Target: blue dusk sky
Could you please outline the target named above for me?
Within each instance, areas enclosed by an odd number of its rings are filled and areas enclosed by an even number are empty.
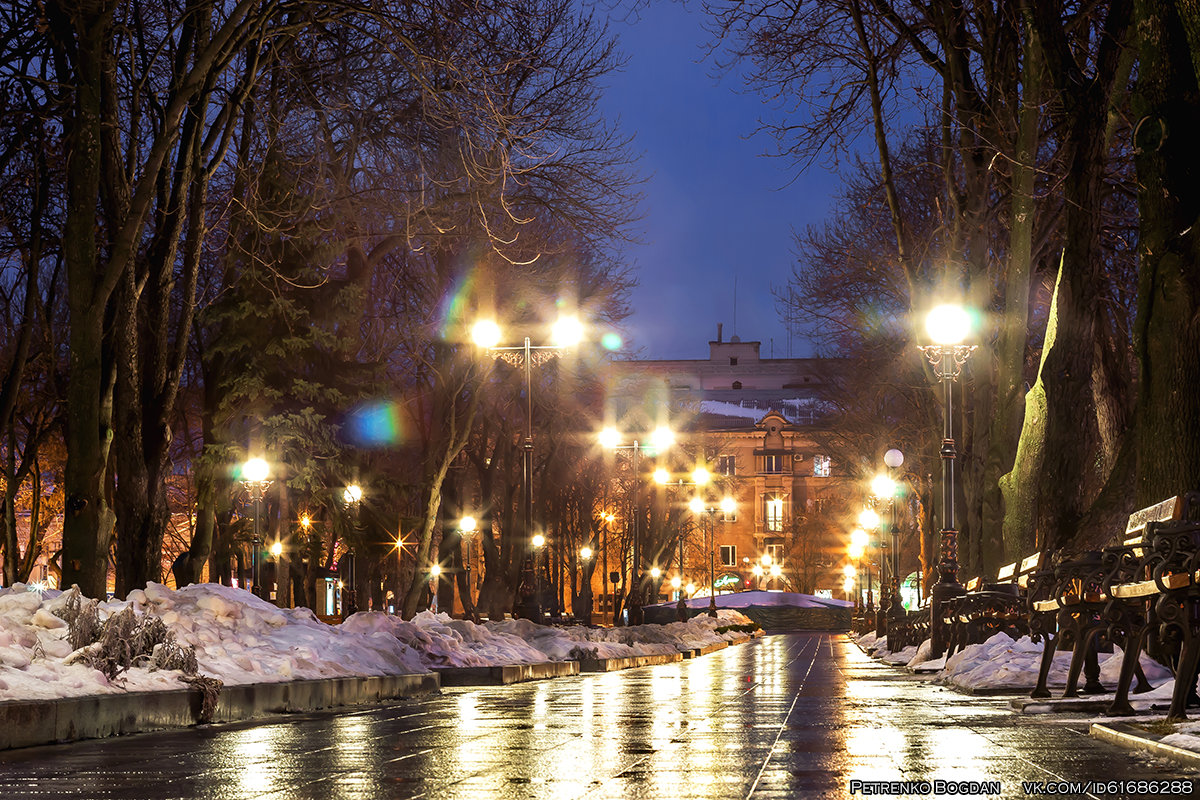
[[[625,19],[620,9],[611,16],[611,29],[628,61],[623,70],[609,77],[604,98],[604,112],[635,138],[633,149],[642,156],[636,168],[646,178],[642,219],[636,229],[642,242],[624,248],[625,260],[635,266],[638,283],[631,296],[633,316],[626,322],[627,346],[642,359],[708,358],[707,342],[716,338],[717,324],[724,323],[724,336],[762,341],[762,357],[788,357],[789,341],[770,290],[787,286],[794,260],[793,232],[823,221],[839,180],[818,164],[797,177],[790,162],[764,155],[773,144],[766,135],[752,135],[760,118],[769,112],[759,95],[747,91],[738,73],[720,75],[705,50],[707,40],[702,13],[674,2],[651,0],[648,7]],[[812,355],[806,341],[792,340],[791,356]]]

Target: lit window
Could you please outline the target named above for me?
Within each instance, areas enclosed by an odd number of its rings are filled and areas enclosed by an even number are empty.
[[[720,545],[720,556],[722,565],[726,567],[733,567],[737,565],[736,545]]]
[[[769,531],[783,531],[783,514],[784,500],[780,497],[764,498],[764,521],[765,529]]]
[[[717,472],[722,475],[733,476],[736,474],[735,461],[735,456],[719,456],[717,463]]]
[[[784,553],[784,549],[782,544],[768,544],[766,547],[766,554],[770,556],[772,564],[778,564],[782,566]]]
[[[831,473],[831,460],[829,456],[823,455],[815,455],[813,461],[813,475],[816,477],[830,477]]]

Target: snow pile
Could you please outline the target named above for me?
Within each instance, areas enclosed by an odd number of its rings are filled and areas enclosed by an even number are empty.
[[[499,628],[476,624],[465,620],[454,620],[445,613],[437,614],[425,611],[418,614],[410,621],[378,612],[362,612],[354,614],[340,626],[342,630],[356,633],[392,636],[417,653],[426,670],[436,667],[469,667],[535,663],[547,661],[546,654],[523,637]]]
[[[130,606],[139,614],[157,615],[183,646],[194,646],[200,673],[232,685],[357,675],[409,674],[425,671],[417,653],[392,636],[346,631],[322,624],[306,609],[280,609],[244,591],[214,584],[196,584],[177,591],[152,583],[143,591],[132,591],[127,600],[102,603],[97,607],[102,621]],[[73,662],[67,624],[55,615],[72,596],[72,592],[32,592],[22,583],[0,591],[0,700],[31,700],[133,691],[152,691],[182,688],[181,673],[175,670],[156,671],[135,666],[110,681],[101,671]]]
[[[176,591],[156,583],[145,589],[131,592],[126,600],[100,603],[96,606],[101,622],[130,607],[136,615],[158,617],[182,647],[194,647],[199,673],[232,685],[351,676],[370,676],[424,673],[434,667],[495,666],[581,658],[603,658],[676,652],[744,638],[744,634],[732,631],[717,633],[716,627],[750,623],[737,611],[720,611],[718,619],[702,615],[686,622],[615,629],[539,626],[525,619],[478,624],[424,611],[409,622],[376,612],[357,613],[337,627],[321,623],[308,609],[281,609],[243,590],[214,584],[195,584]],[[0,590],[0,700],[35,700],[119,692],[181,689],[182,672],[134,666],[112,680],[79,660],[68,639],[69,625],[56,614],[78,599],[76,591],[36,593],[23,584]]]
[[[1025,636],[1015,641],[1004,635],[997,635],[981,644],[968,646],[947,659],[938,681],[965,689],[1032,689],[1036,684],[1044,647]],[[1121,648],[1115,647],[1112,655],[1101,655],[1100,668],[1100,681],[1109,687],[1114,687],[1119,676],[1122,653]],[[1071,654],[1068,650],[1055,653],[1048,680],[1050,686],[1065,686]],[[1143,655],[1141,659],[1142,668],[1151,684],[1158,684],[1170,677],[1170,672],[1163,666]]]

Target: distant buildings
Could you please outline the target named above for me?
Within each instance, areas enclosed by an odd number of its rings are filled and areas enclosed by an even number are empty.
[[[838,467],[814,440],[814,433],[825,430],[820,395],[836,362],[814,358],[765,359],[760,356],[760,341],[723,340],[719,326],[717,340],[709,342],[708,359],[623,361],[614,362],[615,378],[609,395],[618,414],[638,414],[651,407],[670,408],[670,423],[697,451],[701,450],[715,481],[705,492],[712,508],[727,494],[737,502],[737,510],[729,516],[718,510],[712,516],[717,590],[758,586],[841,596],[840,570],[844,547],[830,514],[839,504],[834,478]],[[684,579],[705,587],[708,583],[707,542],[693,542],[687,552],[700,555],[697,565],[684,558]],[[685,504],[695,491],[690,487],[677,501]]]

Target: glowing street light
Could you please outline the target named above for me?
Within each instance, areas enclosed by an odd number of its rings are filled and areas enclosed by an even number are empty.
[[[580,549],[580,557],[585,561],[591,559],[593,555],[593,551],[591,547],[585,546]]]
[[[525,387],[526,423],[525,436],[521,446],[522,458],[522,495],[524,535],[528,537],[533,529],[533,453],[534,449],[533,426],[532,367],[546,362],[567,348],[576,344],[582,339],[583,327],[579,320],[573,317],[562,317],[552,325],[552,344],[533,346],[530,337],[525,336],[522,346],[498,346],[504,334],[495,320],[480,320],[472,326],[472,341],[491,356],[499,358],[512,366],[523,368]],[[539,586],[537,601],[537,620],[540,624],[543,619]],[[534,576],[538,577],[535,563]]]
[[[281,554],[283,550],[283,546],[280,541],[276,540],[271,547],[271,552],[274,557],[278,558]]]
[[[270,469],[268,464],[263,458],[255,457],[244,462],[241,471],[242,483],[254,505],[254,514],[252,532],[252,560],[253,594],[259,597],[263,597],[260,578],[261,566],[260,548],[261,544],[260,531],[260,521],[262,502],[266,490],[273,482],[268,478]]]
[[[634,496],[632,522],[632,578],[628,587],[628,597],[627,612],[630,625],[641,624],[643,617],[641,598],[641,552],[640,531],[641,487],[639,466],[642,449],[649,449],[652,455],[656,455],[669,449],[674,442],[674,434],[667,426],[658,426],[651,435],[648,448],[635,438],[630,445],[622,444],[623,435],[613,427],[607,427],[600,432],[598,439],[602,447],[608,450],[629,450],[633,453],[632,464],[634,479]],[[662,485],[669,481],[670,475],[665,469],[660,468],[654,472],[654,480]]]
[[[944,653],[946,636],[942,607],[945,601],[963,592],[957,578],[957,533],[954,504],[956,448],[953,421],[953,384],[976,346],[962,345],[971,331],[971,315],[959,305],[938,305],[926,317],[926,328],[933,343],[920,347],[943,386],[943,433],[940,451],[942,462],[942,530],[938,581],[933,588],[930,606],[932,658],[939,658]]]

